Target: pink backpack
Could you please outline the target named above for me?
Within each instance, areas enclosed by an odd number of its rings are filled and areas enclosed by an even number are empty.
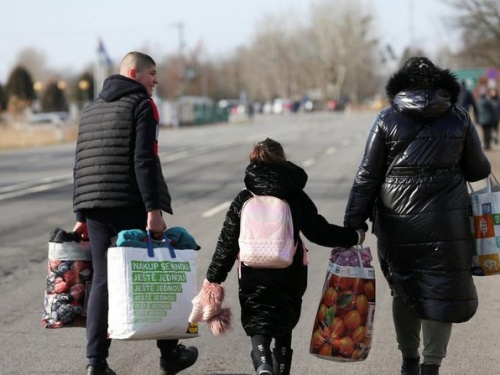
[[[256,195],[251,192],[253,196],[244,203],[241,213],[239,243],[240,251],[239,256],[239,260],[247,266],[255,268],[285,268],[291,265],[296,251],[292,217],[289,205],[286,201],[276,197],[268,195]]]

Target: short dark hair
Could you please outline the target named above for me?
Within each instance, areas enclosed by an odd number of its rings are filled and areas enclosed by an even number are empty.
[[[127,63],[130,67],[134,67],[138,71],[142,71],[156,65],[155,61],[148,55],[137,51],[128,52],[123,59],[121,64]]]

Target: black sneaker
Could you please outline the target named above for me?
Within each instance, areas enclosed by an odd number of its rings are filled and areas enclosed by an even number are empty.
[[[104,367],[97,367],[92,365],[88,365],[86,375],[116,375],[116,373],[111,369],[108,366]]]
[[[175,375],[181,371],[189,367],[195,363],[198,357],[198,349],[193,346],[186,347],[182,344],[178,344],[176,349],[177,353],[177,358],[172,360],[168,360],[164,358],[160,358],[160,367],[162,375]]]

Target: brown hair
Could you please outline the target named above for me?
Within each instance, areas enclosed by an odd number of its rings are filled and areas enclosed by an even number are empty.
[[[259,142],[255,144],[251,152],[249,157],[250,163],[255,164],[273,164],[282,163],[286,161],[286,156],[285,156],[283,148],[281,144],[267,137],[264,141]]]

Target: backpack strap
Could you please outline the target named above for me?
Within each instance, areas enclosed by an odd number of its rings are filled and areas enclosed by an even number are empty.
[[[239,254],[238,254],[237,258],[238,264],[238,278],[241,279],[241,262]],[[250,190],[245,187],[242,190],[242,191],[245,190],[249,192],[252,196],[253,197],[257,196]]]
[[[245,187],[241,190],[245,190],[249,192],[249,193],[254,197],[258,195],[254,193],[250,190]]]

